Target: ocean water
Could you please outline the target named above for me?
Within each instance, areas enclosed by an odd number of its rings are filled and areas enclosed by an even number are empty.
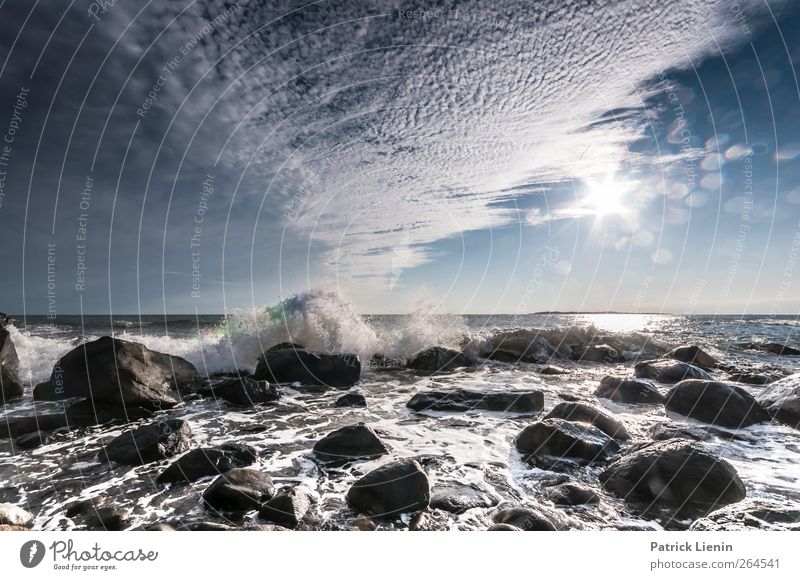
[[[800,372],[800,357],[784,357],[745,347],[749,343],[779,343],[797,347],[800,341],[797,317],[622,314],[442,315],[423,307],[416,314],[397,316],[361,316],[338,297],[317,293],[294,298],[276,306],[218,316],[90,316],[79,318],[18,317],[10,330],[20,358],[20,374],[29,387],[47,378],[57,358],[82,342],[107,334],[141,342],[153,349],[187,358],[204,375],[254,369],[258,353],[275,343],[290,340],[318,350],[358,353],[364,364],[359,390],[367,397],[367,408],[333,408],[342,391],[311,392],[300,387],[286,387],[278,404],[241,410],[215,399],[192,399],[168,413],[191,422],[193,446],[210,446],[236,440],[259,450],[258,468],[270,474],[277,484],[303,486],[316,499],[307,523],[313,529],[353,529],[355,516],[343,501],[349,486],[365,472],[400,457],[415,457],[423,463],[434,490],[466,485],[492,503],[509,502],[550,506],[546,487],[567,477],[602,493],[599,506],[559,508],[571,527],[584,529],[681,528],[689,522],[640,519],[621,501],[603,493],[596,478],[601,468],[585,467],[565,475],[533,468],[522,461],[512,442],[516,436],[535,417],[480,411],[461,413],[414,413],[405,404],[419,391],[457,387],[489,391],[542,390],[545,394],[545,413],[563,399],[579,399],[601,406],[624,422],[635,443],[651,440],[652,427],[664,422],[697,426],[686,418],[665,415],[663,408],[619,405],[592,395],[603,375],[631,375],[634,361],[656,357],[676,346],[695,343],[736,369],[789,375]],[[207,512],[200,498],[209,478],[185,486],[157,486],[154,479],[170,461],[133,468],[110,466],[96,458],[100,446],[130,426],[89,428],[61,434],[37,450],[15,452],[9,440],[0,440],[0,500],[24,503],[35,515],[38,529],[69,529],[77,525],[63,512],[76,499],[100,496],[131,512],[131,527],[176,520],[228,522],[224,516]],[[748,496],[793,505],[800,501],[800,432],[778,424],[763,424],[740,430],[736,439],[714,436],[703,444],[733,464],[746,484]],[[551,361],[570,372],[553,377],[539,373],[541,365],[521,363],[516,365],[482,359],[477,366],[434,377],[370,366],[367,361],[376,353],[401,361],[430,344],[462,349],[476,358],[501,340],[537,343],[565,356]],[[319,466],[310,451],[315,441],[339,427],[363,421],[374,427],[391,451],[389,455],[336,468]],[[606,342],[625,352],[627,363],[576,363],[566,358],[572,346]],[[474,508],[460,515],[436,512],[437,526],[448,529],[486,529],[496,508]],[[30,414],[34,405],[28,398],[5,407],[7,416]],[[380,523],[385,528],[404,529],[408,519]],[[258,522],[254,513],[230,523],[239,526]],[[742,385],[754,394],[763,387]],[[53,404],[38,404],[38,413]],[[726,372],[714,371],[723,380]]]

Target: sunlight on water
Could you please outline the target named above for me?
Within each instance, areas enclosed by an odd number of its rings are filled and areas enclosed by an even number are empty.
[[[634,332],[638,331],[651,330],[656,322],[664,316],[654,315],[646,315],[628,313],[624,314],[593,314],[581,315],[579,320],[584,323],[589,324],[598,329],[605,330],[611,332]]]

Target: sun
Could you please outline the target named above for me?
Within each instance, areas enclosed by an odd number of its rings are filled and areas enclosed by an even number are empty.
[[[629,212],[629,207],[625,202],[625,195],[630,187],[629,183],[623,182],[616,179],[614,172],[609,172],[602,180],[592,179],[586,180],[586,193],[582,201],[583,206],[592,212],[594,215],[602,217],[617,214],[623,214]]]

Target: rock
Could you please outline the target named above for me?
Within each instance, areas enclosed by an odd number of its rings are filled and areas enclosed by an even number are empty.
[[[449,528],[450,515],[444,511],[436,509],[427,509],[419,512],[411,518],[408,528],[411,531],[447,531]]]
[[[463,389],[456,389],[449,391],[430,391],[418,393],[405,405],[415,411],[438,411],[463,412],[478,409],[499,412],[526,413],[537,413],[541,411],[544,405],[544,394],[540,391],[504,392],[491,392],[471,391]]]
[[[156,482],[160,484],[179,482],[193,482],[203,477],[221,474],[235,468],[246,467],[256,462],[258,456],[256,450],[246,445],[237,443],[227,443],[215,448],[198,448],[190,451],[179,458],[157,477]]]
[[[171,419],[151,423],[123,433],[106,445],[99,456],[113,462],[126,465],[140,465],[168,458],[186,451],[190,447],[191,430],[188,422],[177,419]]]
[[[269,403],[279,400],[279,392],[277,386],[266,381],[242,377],[244,378],[233,378],[225,380],[213,386],[212,391],[215,396],[221,398],[234,405],[246,407],[253,406],[263,403]]]
[[[457,368],[471,366],[472,362],[463,353],[441,347],[431,347],[413,355],[406,365],[411,369],[428,373],[447,372]]]
[[[521,529],[509,524],[502,523],[500,524],[494,524],[487,529],[487,531],[518,531],[516,532],[522,531]]]
[[[606,398],[618,403],[643,404],[663,404],[665,400],[664,396],[660,393],[653,383],[649,381],[640,379],[624,379],[619,377],[609,376],[605,376],[601,381],[599,386],[594,393],[596,397]]]
[[[540,374],[549,375],[564,375],[569,374],[568,370],[552,365],[543,366],[539,371]]]
[[[632,504],[644,513],[660,510],[667,510],[673,518],[702,517],[715,509],[743,500],[746,494],[745,487],[734,468],[726,461],[712,454],[701,445],[692,441],[675,440],[654,443],[620,457],[599,475],[599,479],[606,490]]]
[[[28,531],[28,528],[21,526],[8,525],[4,524],[0,524],[0,532],[13,531]]]
[[[29,527],[33,524],[34,515],[11,503],[0,503],[0,525],[4,525],[25,527]]]
[[[529,461],[547,468],[570,463],[583,464],[606,460],[619,450],[619,444],[604,433],[595,427],[570,422],[562,419],[550,418],[529,425],[520,433],[515,442],[516,447],[525,457]]]
[[[17,352],[8,330],[0,324],[0,404],[4,404],[8,401],[22,397],[24,393],[24,389],[18,375],[18,368],[19,364]]]
[[[734,441],[741,441],[751,443],[756,443],[757,439],[746,435],[712,427],[700,426],[693,426],[659,423],[654,425],[651,431],[651,436],[653,440],[662,441],[679,438],[701,441],[709,440],[716,436],[723,440]]]
[[[772,375],[760,373],[732,373],[728,375],[728,380],[732,382],[752,385],[763,386],[776,381],[778,377]]]
[[[402,359],[388,357],[385,355],[379,353],[373,355],[368,363],[368,368],[378,371],[385,371],[398,370],[406,367]]]
[[[376,457],[388,453],[387,449],[373,429],[363,423],[359,423],[338,429],[330,433],[316,443],[312,449],[315,454],[322,462],[346,462],[354,459]]]
[[[496,524],[502,524],[512,526],[523,531],[556,531],[557,528],[553,521],[546,515],[530,508],[516,507],[501,510],[494,515],[493,520]]]
[[[751,350],[758,350],[771,353],[780,356],[800,356],[800,349],[797,349],[784,344],[769,342],[751,342],[743,345],[743,348]]]
[[[292,529],[297,528],[310,507],[311,503],[311,498],[307,493],[300,489],[292,487],[284,487],[263,506],[259,512],[259,517],[265,520],[273,522],[281,526]]]
[[[474,508],[488,508],[497,505],[498,500],[481,491],[472,486],[458,483],[453,483],[435,487],[430,503],[430,508],[440,510],[454,514],[460,514]]]
[[[274,345],[268,348],[265,352],[272,352],[280,350],[306,350],[305,346],[298,343],[290,342],[283,342]]]
[[[691,379],[679,382],[668,393],[665,406],[666,410],[707,423],[735,429],[746,427],[769,420],[769,415],[749,393],[740,387],[726,383]]]
[[[794,374],[771,384],[759,393],[756,399],[765,410],[779,421],[796,428],[800,428],[800,374]]]
[[[49,380],[36,386],[34,392],[34,400],[58,400],[76,397],[90,398],[96,402],[112,403],[122,409],[132,406],[155,410],[173,407],[181,401],[180,392],[198,386],[201,380],[194,366],[182,358],[153,351],[138,343],[105,336],[77,347],[62,357],[56,364]]]
[[[710,368],[716,367],[719,363],[719,361],[696,345],[677,347],[669,352],[664,356],[678,361],[691,364],[699,367]]]
[[[567,506],[597,504],[600,500],[600,496],[593,490],[575,483],[568,482],[555,486],[551,487],[548,491],[550,499],[557,505],[569,505]]]
[[[274,485],[269,475],[257,470],[241,468],[234,468],[216,478],[203,493],[203,499],[206,505],[214,510],[228,512],[244,512],[259,509],[272,498],[275,492]]]
[[[428,479],[421,467],[415,460],[400,460],[378,468],[368,473],[356,482],[347,493],[346,500],[349,506],[358,512],[362,512],[374,517],[391,517],[402,513],[420,511],[428,506],[430,498],[430,489]]]
[[[651,379],[663,383],[673,383],[688,379],[692,379],[713,380],[711,376],[704,370],[696,366],[682,362],[658,361],[648,361],[635,364],[634,373],[637,378]]]
[[[704,518],[695,521],[690,528],[693,531],[746,531],[750,530],[771,531],[800,531],[800,505],[796,502],[777,502],[765,500],[745,500],[745,501],[727,506],[711,513]]]
[[[539,363],[545,360],[540,355],[529,353],[519,353],[498,348],[494,350],[481,353],[482,358],[513,364],[524,363]]]
[[[354,522],[357,529],[361,531],[373,531],[377,529],[377,525],[374,520],[365,514],[358,514]]]
[[[13,440],[13,447],[18,450],[29,450],[37,448],[45,444],[48,437],[48,434],[41,431],[34,431],[34,432],[21,435]]]
[[[594,406],[580,402],[563,402],[558,404],[547,414],[545,418],[558,418],[576,422],[587,423],[592,425],[606,434],[610,437],[622,441],[629,440],[630,437],[623,423],[619,421],[604,411]]]
[[[273,383],[300,383],[304,385],[312,385],[327,386],[339,388],[351,386],[360,380],[361,364],[357,355],[351,354],[343,354],[321,353],[298,349],[282,349],[266,352],[259,358],[253,378],[260,380],[267,380]]]
[[[366,407],[367,405],[366,399],[363,394],[355,392],[353,393],[347,393],[338,398],[334,403],[334,407]]]
[[[89,513],[86,519],[86,528],[90,530],[119,531],[126,529],[130,524],[130,513],[126,510],[108,506],[102,507]]]
[[[613,363],[624,362],[625,358],[623,353],[615,348],[606,344],[599,345],[591,345],[587,347],[579,346],[572,347],[572,358],[580,362],[605,363]]]

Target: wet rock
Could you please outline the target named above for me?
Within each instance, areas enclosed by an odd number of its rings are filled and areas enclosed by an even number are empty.
[[[172,419],[151,423],[123,433],[106,445],[104,449],[99,454],[100,458],[124,465],[140,465],[168,458],[186,451],[190,447],[191,429],[188,422],[177,419]]]
[[[440,411],[463,412],[476,409],[500,412],[527,413],[536,413],[541,411],[544,405],[544,394],[540,391],[510,392],[491,392],[471,391],[463,389],[456,389],[449,391],[430,391],[418,393],[407,403],[408,407],[416,411]]]
[[[31,513],[11,503],[0,503],[0,525],[4,525],[25,527],[29,527],[32,525],[34,517]]]
[[[726,461],[714,455],[698,443],[678,440],[654,443],[620,457],[599,475],[599,479],[607,491],[627,501],[639,511],[646,514],[663,510],[670,512],[671,517],[701,517],[716,509],[743,500],[746,494],[745,486],[734,468]]]
[[[314,445],[313,450],[318,459],[324,462],[346,462],[353,459],[375,457],[389,453],[387,449],[373,429],[363,423],[359,423],[338,429],[328,434]]]
[[[277,401],[280,395],[277,386],[266,381],[242,377],[244,378],[233,378],[225,380],[213,386],[212,391],[215,396],[221,398],[234,405],[246,407]]]
[[[700,441],[705,441],[717,437],[723,440],[734,441],[741,441],[755,444],[758,440],[754,437],[745,434],[728,431],[711,427],[691,426],[667,423],[659,423],[654,425],[651,431],[651,436],[653,440],[662,441],[679,438]]]
[[[657,361],[648,361],[635,364],[634,373],[637,378],[651,379],[661,383],[673,383],[688,379],[693,379],[712,380],[712,376],[699,367],[683,362]]]
[[[39,431],[34,432],[21,435],[14,439],[12,447],[17,451],[24,450],[29,450],[37,448],[45,444],[45,442],[49,434]]]
[[[351,386],[360,380],[361,364],[357,355],[340,353],[339,354],[315,352],[299,349],[290,348],[264,352],[259,358],[253,378],[260,380],[267,380],[273,383],[296,383],[339,388]]]
[[[363,531],[373,531],[377,529],[377,525],[375,521],[366,514],[359,514],[356,518],[354,522],[356,529]]]
[[[777,502],[765,500],[745,500],[745,501],[727,506],[711,513],[704,518],[695,521],[690,528],[693,531],[746,531],[751,530],[774,531],[800,531],[800,504],[793,502]]]
[[[311,506],[311,497],[304,491],[294,487],[284,487],[263,506],[259,512],[259,517],[265,520],[273,522],[283,527],[292,529],[297,528]]]
[[[558,418],[576,422],[587,423],[592,425],[606,434],[610,437],[622,441],[629,440],[630,437],[623,423],[619,421],[604,411],[592,405],[580,402],[564,402],[558,404],[547,414],[545,418]]]
[[[427,508],[430,498],[430,490],[428,478],[417,461],[401,460],[386,465],[369,472],[355,483],[347,493],[346,500],[350,508],[374,517],[388,517],[407,512],[414,512]]]
[[[245,512],[258,509],[273,497],[275,490],[273,482],[269,475],[257,470],[241,468],[234,468],[216,478],[203,493],[203,499],[206,505],[214,510],[226,512]]]
[[[720,382],[699,380],[685,380],[676,384],[668,393],[665,406],[666,410],[704,422],[729,428],[741,428],[769,420],[769,415],[747,391],[735,385]]]
[[[354,392],[345,394],[338,398],[334,403],[334,407],[367,407],[366,397],[360,393]]]
[[[298,343],[290,342],[282,342],[272,346],[268,348],[265,352],[272,352],[280,350],[306,350],[305,346]]]
[[[487,529],[487,531],[522,531],[521,529],[513,525],[504,523],[494,524]]]
[[[255,449],[246,445],[237,443],[227,443],[215,448],[198,448],[190,451],[179,458],[169,466],[158,477],[156,482],[160,484],[180,482],[192,482],[204,477],[222,474],[234,468],[246,467],[253,464],[257,459],[257,453]]]
[[[85,526],[87,530],[108,531],[120,531],[126,529],[130,526],[130,515],[128,511],[123,509],[110,506],[104,506],[88,512],[85,518]]]
[[[784,423],[800,429],[800,374],[794,374],[771,384],[759,393],[756,399],[771,416]]]
[[[29,529],[28,528],[21,526],[8,525],[4,524],[0,524],[0,532],[13,531],[26,531]]]
[[[545,361],[547,357],[543,357],[533,353],[520,353],[499,348],[494,350],[481,353],[482,358],[486,358],[491,360],[513,364],[524,363],[540,363]]]
[[[565,483],[548,488],[548,495],[555,505],[566,505],[570,506],[581,505],[591,505],[599,503],[600,497],[594,490],[575,483]]]
[[[398,370],[406,367],[403,360],[396,358],[391,358],[381,354],[374,354],[368,363],[368,368],[378,371],[383,371]]]
[[[49,380],[36,386],[34,390],[34,400],[58,400],[76,397],[91,398],[96,402],[112,403],[122,409],[133,406],[154,410],[173,407],[181,401],[181,391],[198,387],[201,380],[194,366],[184,359],[154,351],[138,343],[105,336],[77,347],[62,357],[56,364]]]
[[[0,405],[23,396],[24,390],[22,383],[18,375],[18,368],[19,364],[17,352],[8,330],[0,324]]]
[[[572,346],[572,358],[580,362],[603,363],[615,363],[624,362],[625,358],[623,352],[607,344],[591,345],[586,347],[580,346]]]
[[[751,385],[762,386],[769,384],[776,381],[778,377],[772,375],[761,373],[732,373],[728,375],[728,380],[735,383],[739,383]]]
[[[795,348],[784,344],[771,342],[751,342],[743,345],[743,348],[750,350],[757,350],[774,354],[781,356],[800,356],[800,349]]]
[[[554,522],[545,514],[530,508],[518,507],[501,510],[494,515],[493,520],[496,524],[501,524],[511,526],[523,531],[556,531],[557,528]]]
[[[601,380],[600,384],[594,393],[597,397],[609,399],[617,403],[638,404],[663,404],[665,399],[652,382],[641,379],[625,379],[620,377],[606,376]]]
[[[488,508],[497,505],[499,500],[472,486],[458,483],[452,483],[435,487],[429,504],[431,508],[440,510],[454,514],[461,514],[470,509],[477,508]]]
[[[520,433],[515,442],[516,449],[529,461],[544,468],[556,467],[562,464],[584,464],[606,460],[619,450],[619,444],[597,428],[587,425],[569,422],[562,419],[551,418],[534,423],[528,426]]]
[[[431,347],[413,355],[407,364],[408,368],[419,371],[428,373],[447,372],[462,367],[470,366],[472,363],[463,353],[441,347]]]
[[[436,509],[426,509],[414,515],[409,523],[409,531],[447,531],[450,526],[449,522],[450,518],[449,514],[444,511]]]
[[[712,368],[718,365],[719,361],[696,345],[678,347],[667,353],[666,357],[682,362],[691,364],[703,368]]]
[[[539,371],[540,374],[549,375],[564,375],[569,374],[568,370],[552,365],[543,366]]]

